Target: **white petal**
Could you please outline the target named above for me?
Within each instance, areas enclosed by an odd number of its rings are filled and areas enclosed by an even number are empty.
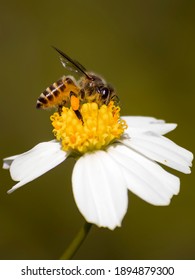
[[[152,204],[157,205],[169,205],[171,197],[179,192],[179,184],[180,186],[179,178],[167,172],[161,167],[156,163],[150,160],[136,152],[125,146],[119,143],[118,145],[110,147],[108,150],[109,155],[111,155],[115,161],[119,164],[124,175],[128,189],[141,198],[146,201]]]
[[[85,154],[76,163],[73,171],[72,180],[74,197],[80,211],[87,221],[95,224],[101,227],[107,227],[113,230],[116,226],[120,226],[123,218],[127,210],[128,200],[127,193],[127,189],[125,186],[125,182],[119,167],[105,151],[97,151],[97,152]]]
[[[132,117],[126,116],[121,118],[127,122],[128,128],[126,131],[131,136],[138,132],[143,132],[148,131],[163,135],[175,129],[177,125],[178,124],[169,123],[165,123],[164,120],[160,120],[150,117]]]
[[[126,145],[141,153],[145,156],[149,158],[179,171],[187,174],[191,172],[189,167],[192,163],[191,162],[193,158],[193,154],[187,150],[179,146],[172,141],[162,136],[154,134],[146,133],[137,134],[129,139],[123,141]]]
[[[164,123],[164,120],[157,119],[153,117],[134,116],[122,116],[122,120],[123,118],[127,123],[130,126],[134,127],[138,127],[145,126],[149,124],[162,123]]]
[[[10,193],[18,188],[40,176],[56,166],[66,159],[66,157],[69,155],[62,150],[61,151],[61,147],[60,143],[54,140],[54,141],[40,143],[30,150],[22,154],[5,159],[5,163],[10,166],[10,172],[12,179],[19,182],[7,192]]]
[[[15,159],[20,155],[16,155],[14,156],[8,157],[4,159],[3,160],[3,169],[9,169],[14,159]]]

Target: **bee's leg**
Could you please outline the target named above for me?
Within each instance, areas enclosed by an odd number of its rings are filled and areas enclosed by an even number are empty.
[[[74,111],[79,120],[81,120],[83,124],[83,120],[83,119],[81,114],[79,110],[76,110]]]
[[[58,108],[58,112],[60,116],[62,112],[62,109],[63,105],[59,105]]]
[[[72,108],[79,120],[81,120],[83,124],[83,120],[83,119],[81,114],[79,110],[80,104],[80,103],[79,99],[75,93],[71,91],[70,94],[70,104]]]
[[[62,108],[65,106],[66,102],[65,100],[64,102],[61,102],[63,103],[58,106],[58,112],[60,116],[62,112]]]

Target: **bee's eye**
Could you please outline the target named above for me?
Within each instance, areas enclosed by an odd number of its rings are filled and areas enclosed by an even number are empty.
[[[102,87],[100,91],[102,95],[102,96],[105,100],[108,96],[109,94],[109,89],[106,87]]]

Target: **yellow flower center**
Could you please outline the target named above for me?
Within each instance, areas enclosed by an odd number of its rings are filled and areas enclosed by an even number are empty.
[[[83,154],[89,151],[104,149],[111,143],[115,140],[119,139],[124,132],[127,127],[126,121],[120,119],[120,109],[117,105],[116,107],[113,102],[110,102],[108,106],[103,104],[99,109],[97,103],[86,103],[81,106],[80,111],[82,117],[82,121],[78,118],[72,108],[63,107],[61,114],[55,112],[50,118],[54,127],[53,132],[57,140],[61,142],[63,151],[67,151],[72,150]]]

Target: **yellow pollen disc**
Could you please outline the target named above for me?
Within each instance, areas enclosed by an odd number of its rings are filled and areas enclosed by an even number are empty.
[[[63,107],[61,114],[55,112],[50,118],[54,127],[53,132],[57,140],[61,142],[63,151],[68,151],[70,150],[81,153],[85,153],[89,151],[98,150],[106,148],[111,142],[120,138],[127,126],[126,122],[120,119],[120,109],[118,106],[114,106],[114,102],[110,102],[108,106],[103,104],[99,109],[97,103],[86,103],[81,106],[80,111],[83,120],[80,120],[76,115],[72,108]]]

